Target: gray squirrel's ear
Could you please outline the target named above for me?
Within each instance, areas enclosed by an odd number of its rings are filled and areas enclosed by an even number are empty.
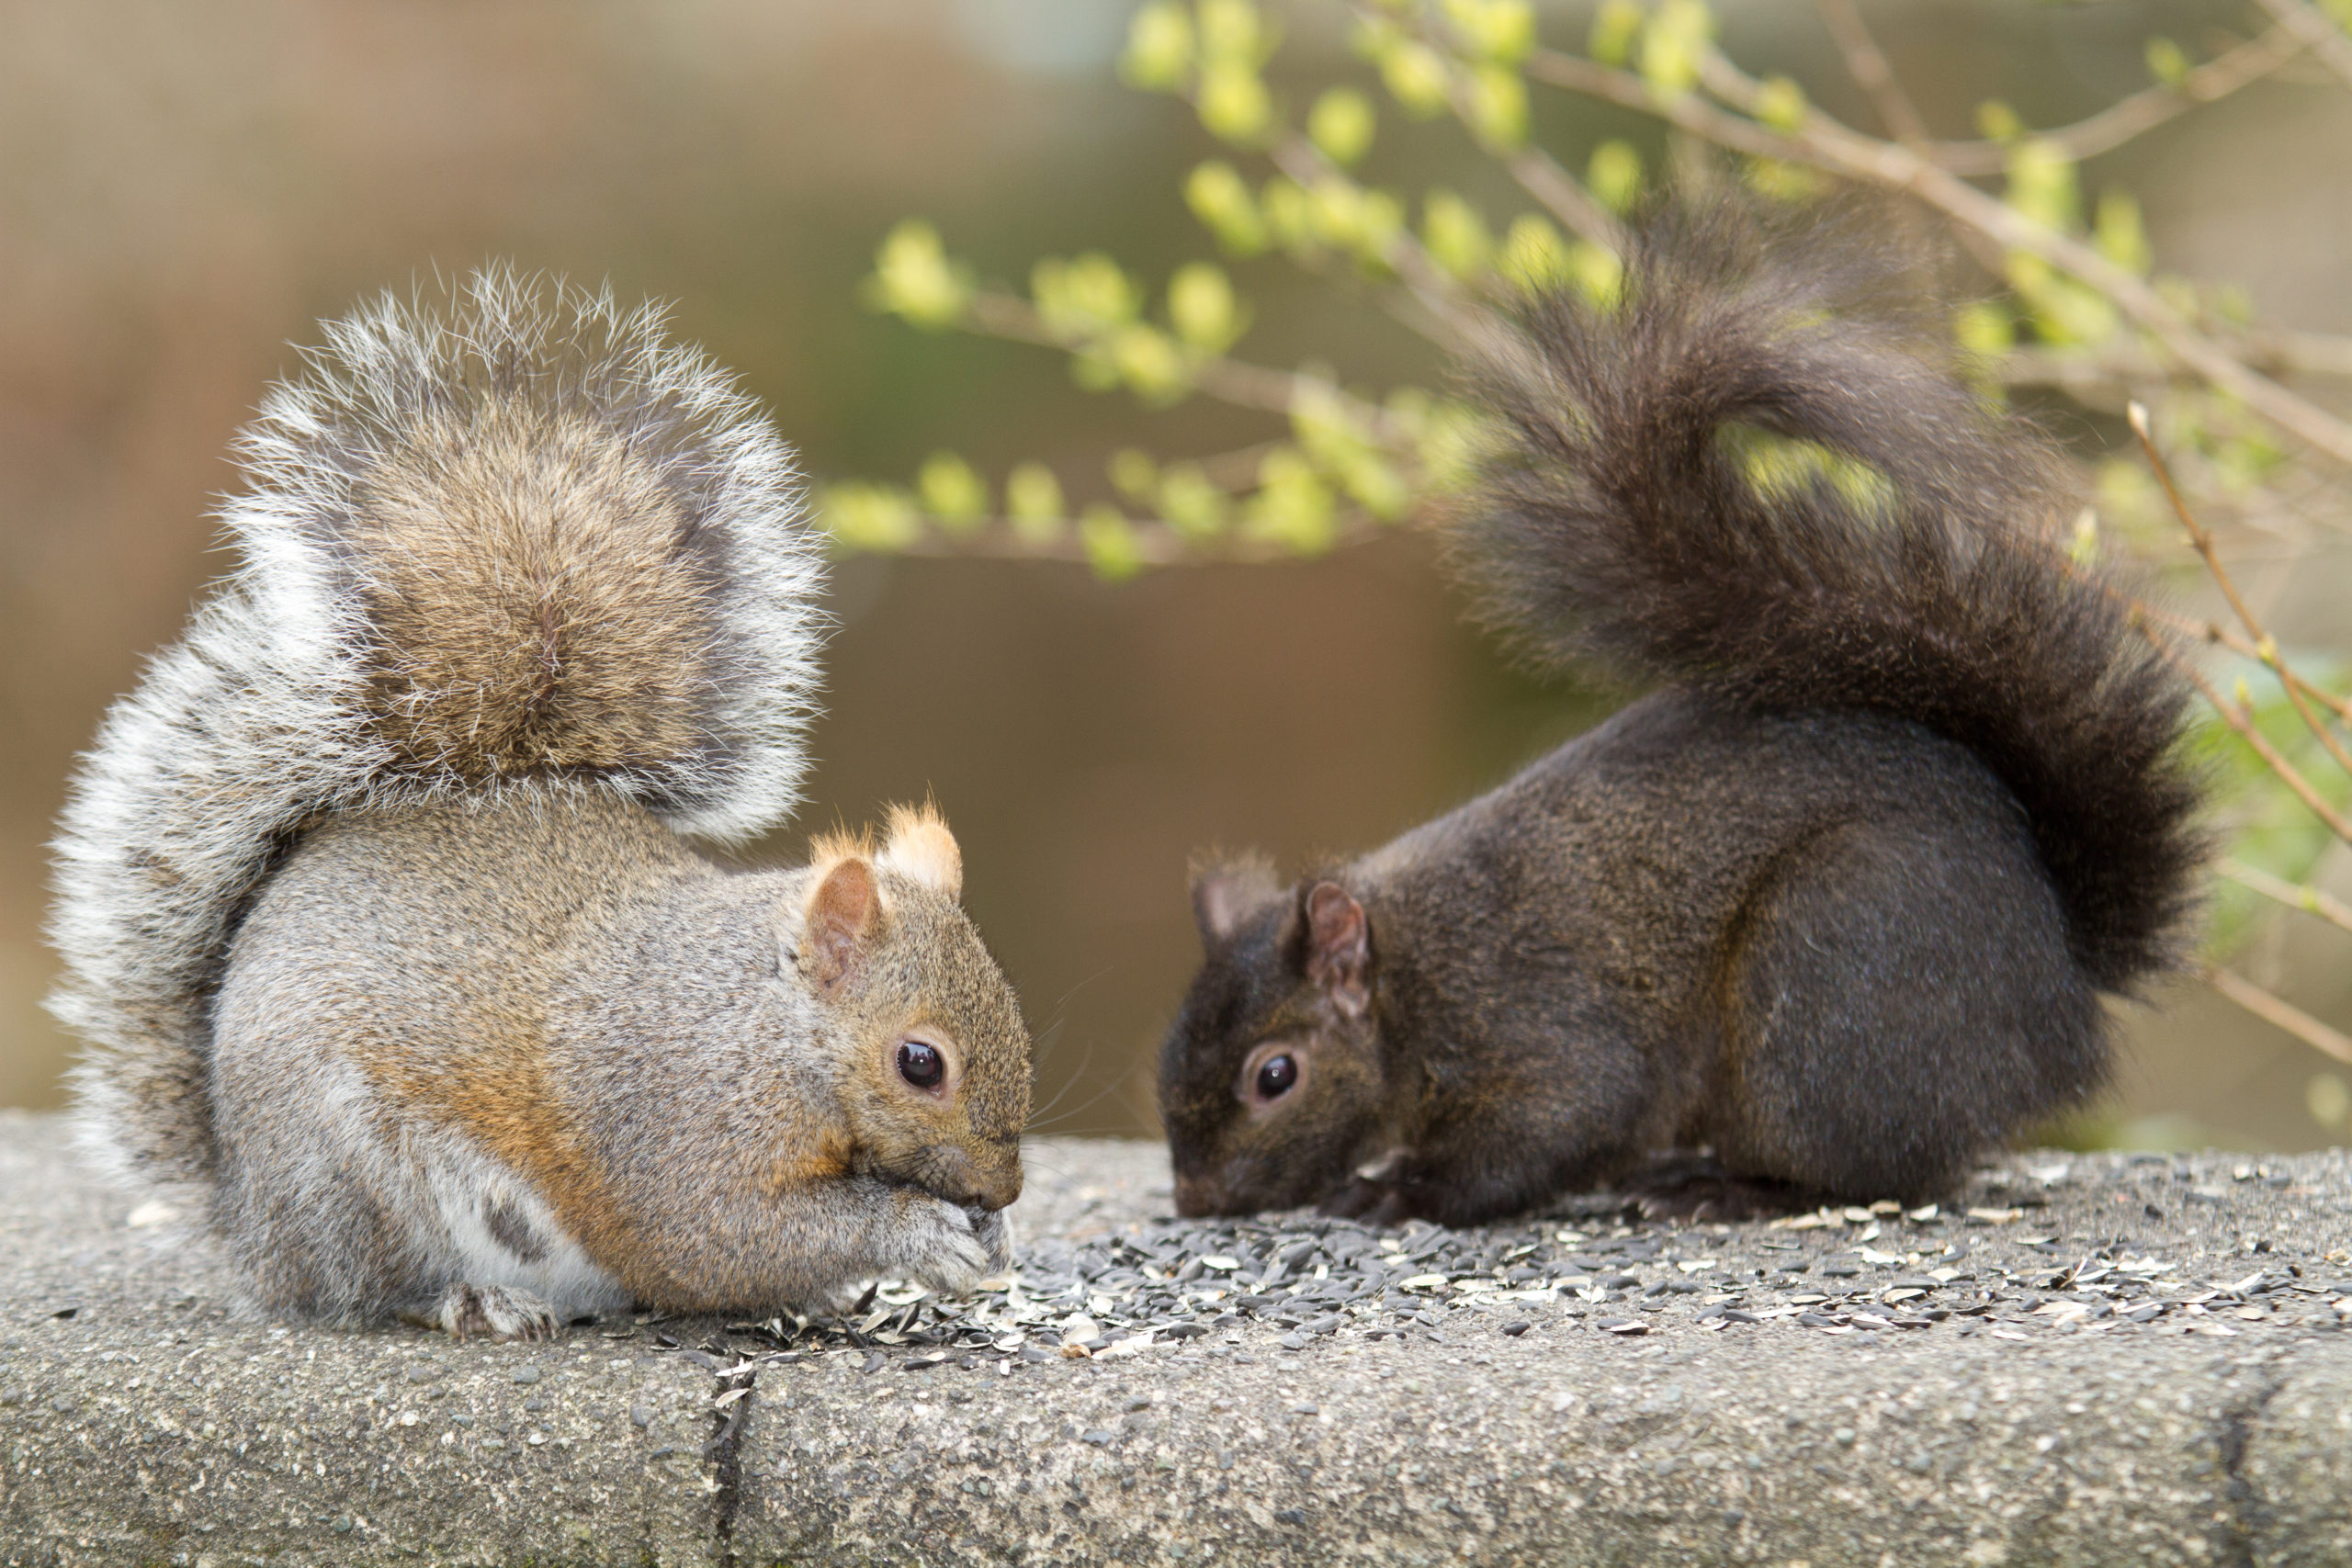
[[[1204,860],[1196,862],[1193,871],[1191,892],[1195,920],[1205,949],[1226,942],[1247,914],[1276,897],[1280,888],[1270,863],[1255,856],[1235,861]]]
[[[901,874],[954,900],[959,898],[962,874],[959,847],[935,807],[928,802],[921,807],[895,807],[889,810],[887,839],[876,863],[883,869]]]
[[[1300,907],[1305,927],[1305,969],[1307,979],[1326,993],[1334,1007],[1345,1017],[1360,1017],[1368,1006],[1369,920],[1361,904],[1342,887],[1331,881],[1319,881],[1305,890]]]
[[[853,981],[861,971],[865,952],[881,923],[882,910],[871,867],[864,857],[853,855],[839,859],[824,874],[807,902],[800,953],[818,988],[830,994]]]

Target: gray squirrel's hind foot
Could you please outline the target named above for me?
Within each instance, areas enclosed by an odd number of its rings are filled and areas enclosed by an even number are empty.
[[[452,1284],[430,1312],[401,1314],[403,1320],[423,1327],[440,1330],[461,1341],[478,1334],[500,1340],[548,1340],[555,1338],[561,1325],[550,1303],[526,1292],[501,1286],[481,1286]]]
[[[1705,1155],[1673,1154],[1654,1157],[1613,1184],[1613,1192],[1632,1201],[1645,1219],[1726,1222],[1779,1217],[1806,1212],[1826,1200],[1821,1192],[1775,1179],[1737,1175]]]

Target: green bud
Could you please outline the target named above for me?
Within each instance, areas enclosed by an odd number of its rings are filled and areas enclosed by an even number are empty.
[[[1227,526],[1227,497],[1212,482],[1197,463],[1170,464],[1160,475],[1158,500],[1159,513],[1182,536],[1196,542],[1216,536]]]
[[[1253,70],[1266,59],[1269,34],[1258,8],[1250,0],[1199,0],[1201,52],[1205,62],[1213,65],[1238,65]]]
[[[1090,564],[1098,577],[1110,581],[1122,581],[1138,575],[1147,566],[1136,533],[1126,518],[1107,503],[1089,507],[1079,522],[1080,542]]]
[[[1108,462],[1107,470],[1114,486],[1125,496],[1133,501],[1142,501],[1150,496],[1159,482],[1158,465],[1148,453],[1137,448],[1128,447],[1115,452]]]
[[[2073,562],[2079,567],[2088,567],[2097,563],[2100,551],[2099,533],[2097,512],[2086,505],[2078,513],[2073,532],[2068,553]]]
[[[1335,501],[1329,486],[1304,455],[1288,446],[1277,446],[1261,461],[1259,490],[1244,504],[1243,526],[1250,536],[1302,556],[1324,553],[1335,543],[1337,531]]]
[[[1449,73],[1445,60],[1425,45],[1406,39],[1397,43],[1382,57],[1380,64],[1382,81],[1392,96],[1410,116],[1426,118],[1442,112],[1448,107]]]
[[[2136,276],[2146,276],[2154,262],[2136,198],[2125,191],[2111,189],[2101,193],[2094,225],[2097,247],[2109,262]]]
[[[1596,199],[1611,211],[1622,215],[1631,210],[1641,197],[1643,186],[1643,164],[1638,152],[1623,141],[1611,140],[1601,142],[1592,152],[1588,170],[1588,183]]]
[[[1617,254],[1607,247],[1580,239],[1567,248],[1566,267],[1568,280],[1595,306],[1608,308],[1616,305],[1623,278],[1623,265]]]
[[[2144,59],[2152,77],[2163,85],[2177,87],[2188,76],[2192,66],[2181,46],[2170,38],[2158,36],[2146,40]]]
[[[866,280],[863,294],[870,308],[899,316],[912,324],[934,330],[953,325],[961,319],[968,306],[973,287],[966,272],[947,261],[937,231],[922,220],[907,219],[893,228],[877,251],[876,269]]]
[[[1751,157],[1742,160],[1741,172],[1745,183],[1757,193],[1773,201],[1794,204],[1811,200],[1822,194],[1827,182],[1819,172],[1801,164],[1768,157]]]
[[[1213,160],[1196,167],[1187,180],[1184,197],[1195,216],[1228,253],[1245,256],[1261,252],[1267,244],[1266,228],[1247,184],[1228,164]]]
[[[1033,545],[1049,543],[1060,535],[1065,518],[1065,504],[1062,491],[1052,470],[1038,462],[1024,462],[1011,471],[1006,483],[1006,507],[1017,536]]]
[[[990,502],[987,483],[956,453],[942,451],[932,454],[918,473],[917,491],[923,511],[951,533],[967,533],[987,517]]]
[[[1466,282],[1486,271],[1494,246],[1489,231],[1476,209],[1451,191],[1434,188],[1423,197],[1422,243],[1435,262],[1452,276]]]
[[[2012,141],[2025,133],[2024,123],[2014,108],[2002,100],[1986,100],[1977,107],[1975,118],[1979,132],[1988,140],[2002,142]]]
[[[1170,336],[1149,325],[1136,323],[1121,328],[1110,342],[1110,353],[1122,380],[1147,401],[1164,404],[1179,400],[1192,389],[1186,359]]]
[[[1032,267],[1032,297],[1046,327],[1057,336],[1068,340],[1091,337],[1133,321],[1142,309],[1141,292],[1113,258],[1097,251],[1067,261],[1044,257]]]
[[[1497,272],[1523,292],[1532,294],[1555,288],[1568,280],[1570,273],[1566,245],[1557,231],[1544,217],[1524,213],[1513,220],[1506,233],[1495,264]]]
[[[1492,150],[1510,151],[1523,145],[1528,135],[1528,102],[1524,80],[1514,68],[1483,64],[1471,73],[1464,106],[1464,118],[1476,135]]]
[[[1181,90],[1186,83],[1193,60],[1194,39],[1191,17],[1177,0],[1154,0],[1136,12],[1130,22],[1126,48],[1118,64],[1122,78],[1143,90],[1170,92]]]
[[[1714,18],[1703,0],[1665,0],[1643,34],[1638,70],[1658,96],[1679,97],[1696,85],[1702,59],[1714,34]]]
[[[1307,133],[1317,147],[1333,162],[1343,166],[1354,164],[1369,150],[1374,137],[1375,118],[1374,107],[1364,96],[1351,88],[1335,87],[1319,96],[1307,119]]]
[[[2064,231],[2072,230],[2080,220],[2081,203],[2075,164],[2059,145],[2045,139],[2032,138],[2012,141],[2007,156],[2007,204],[2021,214],[2050,228]]]
[[[1358,206],[1357,256],[1367,269],[1385,270],[1393,245],[1406,227],[1402,200],[1387,191],[1365,190],[1361,192]]]
[[[1990,300],[1978,300],[1963,305],[1953,315],[1954,340],[1967,355],[1983,358],[1994,358],[2007,353],[2015,344],[2015,324],[2008,311],[1999,303]]]
[[[1307,193],[1295,182],[1279,175],[1269,180],[1261,192],[1260,204],[1270,234],[1286,250],[1295,254],[1311,250],[1315,242],[1315,224]]]
[[[905,549],[922,536],[922,520],[912,498],[899,488],[853,481],[831,487],[824,493],[820,510],[824,528],[839,547],[849,550],[888,553]]]
[[[1206,355],[1222,355],[1241,334],[1246,325],[1228,277],[1221,269],[1208,263],[1192,263],[1177,270],[1169,288],[1169,314],[1177,334],[1186,346]]]
[[[1605,0],[1595,14],[1588,43],[1588,52],[1596,62],[1622,69],[1632,57],[1634,49],[1644,29],[1646,18],[1639,0]]]
[[[1808,112],[1808,102],[1803,88],[1789,76],[1777,74],[1768,78],[1761,84],[1755,109],[1755,118],[1766,126],[1787,134],[1793,134],[1803,130]]]
[[[1536,43],[1536,27],[1533,7],[1525,0],[1445,0],[1444,14],[1468,53],[1472,58],[1504,65],[1515,65],[1532,52]]]
[[[1254,65],[1219,62],[1212,64],[1202,75],[1196,100],[1197,112],[1204,128],[1221,140],[1236,145],[1256,146],[1264,141],[1274,121],[1272,100]]]

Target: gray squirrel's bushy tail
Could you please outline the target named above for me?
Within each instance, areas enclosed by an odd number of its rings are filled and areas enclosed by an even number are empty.
[[[821,570],[791,455],[729,376],[664,333],[660,311],[492,267],[465,279],[445,310],[385,299],[330,325],[301,377],[273,389],[238,446],[251,485],[226,503],[222,520],[243,561],[106,717],[71,786],[57,840],[51,938],[66,962],[51,1010],[88,1043],[74,1077],[84,1146],[136,1185],[205,1184],[215,1163],[206,1093],[207,1007],[237,919],[272,863],[308,823],[328,812],[568,789],[605,790],[644,804],[681,831],[733,842],[777,824],[795,804],[822,624],[814,604]]]
[[[1770,710],[1865,710],[1916,721],[1970,747],[2018,799],[2068,914],[2076,960],[2095,984],[2116,990],[2177,962],[2201,846],[2194,782],[2178,757],[2188,688],[2094,573],[2068,567],[2057,528],[2067,508],[2065,470],[2047,441],[2020,421],[1993,413],[1959,375],[1944,327],[1905,303],[1917,260],[1848,220],[1778,233],[1735,204],[1660,212],[1634,233],[1617,303],[1601,309],[1566,292],[1535,299],[1476,375],[1500,434],[1451,547],[1487,617],[1523,649],[1551,662],[1594,662],[1623,677],[1702,686]]]

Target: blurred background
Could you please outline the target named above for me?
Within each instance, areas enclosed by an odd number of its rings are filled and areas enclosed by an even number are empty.
[[[986,275],[1023,280],[1034,257],[1103,246],[1151,279],[1212,250],[1177,197],[1186,170],[1216,149],[1184,104],[1121,88],[1111,67],[1126,32],[1126,0],[84,0],[0,8],[0,1104],[53,1106],[70,1043],[39,1009],[54,962],[41,942],[45,840],[74,751],[227,560],[209,513],[236,480],[227,444],[320,316],[496,257],[675,301],[678,328],[742,374],[818,477],[903,476],[944,445],[996,472],[1026,457],[1054,463],[1077,502],[1145,417],[1131,399],[1080,390],[1058,354],[915,331],[857,302],[876,242],[903,215],[925,215]],[[1463,623],[1424,538],[1402,534],[1315,562],[1178,568],[1112,585],[1070,564],[855,557],[835,575],[829,700],[808,811],[766,853],[790,856],[804,834],[932,791],[965,844],[969,906],[1023,995],[1039,1042],[1041,1124],[1065,1132],[1151,1134],[1150,1055],[1194,956],[1184,871],[1201,846],[1261,847],[1283,862],[1368,846],[1482,788],[1606,711],[1615,697],[1517,676]],[[2352,332],[2352,93],[2292,70],[2142,138],[2097,166],[2138,191],[2163,265],[2245,288],[2264,321],[2314,332]],[[2075,119],[2145,85],[2151,31],[2198,46],[2255,28],[2251,8],[2142,0],[2076,6],[1905,0],[1868,8],[1891,60],[1939,134],[1969,136],[1974,105],[1999,96],[2039,125]],[[2098,1133],[2125,1141],[2299,1149],[2332,1140],[2312,1105],[2325,1059],[2198,988],[2130,1014],[2134,1047]],[[1814,8],[1792,0],[1737,0],[1722,9],[1724,47],[1754,72],[1786,71],[1832,110],[1859,116]],[[1336,304],[1277,258],[1235,268],[1256,305],[1247,357],[1279,367],[1332,349]],[[2278,931],[2241,962],[2262,983],[2340,1028],[2352,1023],[2352,976],[2330,933]],[[2290,636],[2336,643],[2352,560],[2324,547],[2247,581]],[[1434,374],[1419,344],[1376,323],[1348,325],[1346,376],[1375,387]],[[1337,10],[1296,5],[1283,70],[1358,77]],[[1248,415],[1191,405],[1151,418],[1162,446],[1250,441]],[[1538,125],[1569,164],[1625,119],[1569,105]],[[1544,36],[1580,43],[1588,10],[1546,6]],[[1425,138],[1420,180],[1442,174],[1442,138]]]

